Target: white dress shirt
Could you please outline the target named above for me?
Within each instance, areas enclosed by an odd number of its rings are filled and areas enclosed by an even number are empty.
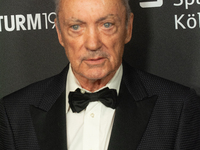
[[[115,114],[115,109],[114,109],[107,107],[100,102],[98,101],[94,102],[90,102],[86,109],[82,111],[79,113],[73,113],[69,106],[68,101],[68,95],[70,91],[74,91],[78,88],[79,88],[83,91],[88,91],[82,88],[81,87],[78,81],[75,77],[73,73],[70,64],[67,77],[66,92],[66,100],[67,132],[67,144],[68,150],[107,150],[109,142]],[[119,91],[122,75],[122,65],[121,65],[114,76],[108,83],[105,87],[101,88],[102,89],[106,87],[117,90],[117,94]]]

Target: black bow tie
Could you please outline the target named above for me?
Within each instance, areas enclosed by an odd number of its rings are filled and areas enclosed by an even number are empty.
[[[70,92],[68,97],[69,99],[70,108],[71,108],[73,112],[78,112],[78,113],[82,111],[82,110],[86,108],[89,103],[90,102],[97,101],[101,101],[105,106],[110,107],[114,109],[117,107],[117,93],[115,89],[113,89],[105,88],[95,93],[90,93],[84,92],[86,93],[81,93],[79,88],[74,92]]]

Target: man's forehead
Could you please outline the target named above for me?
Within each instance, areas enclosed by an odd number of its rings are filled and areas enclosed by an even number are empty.
[[[98,22],[108,19],[111,19],[120,21],[121,20],[119,16],[117,15],[119,14],[109,14],[107,15],[96,19],[95,21]],[[64,21],[67,22],[71,22],[69,21],[76,22],[80,22],[80,23],[85,21],[81,19],[83,18],[69,17],[71,18],[68,18]]]

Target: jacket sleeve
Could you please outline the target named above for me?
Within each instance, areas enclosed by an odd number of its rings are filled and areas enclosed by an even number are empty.
[[[5,108],[3,103],[3,99],[0,99],[0,150],[12,150],[16,149],[14,147],[14,143],[12,131],[10,126],[9,123]]]
[[[178,130],[175,145],[175,150],[200,150],[200,99],[192,89],[191,92],[187,97],[182,107],[182,111],[180,117]]]

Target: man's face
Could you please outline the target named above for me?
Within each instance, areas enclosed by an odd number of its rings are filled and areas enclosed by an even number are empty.
[[[122,57],[124,49],[124,44],[130,41],[132,32],[132,25],[133,17],[132,13],[127,27],[126,24],[126,12],[125,7],[120,0],[61,0],[60,7],[59,16],[60,30],[57,26],[57,31],[60,44],[64,47],[67,56],[72,66],[72,70],[77,78],[78,79],[82,79],[97,80],[107,78],[114,75],[120,65],[122,61]]]

